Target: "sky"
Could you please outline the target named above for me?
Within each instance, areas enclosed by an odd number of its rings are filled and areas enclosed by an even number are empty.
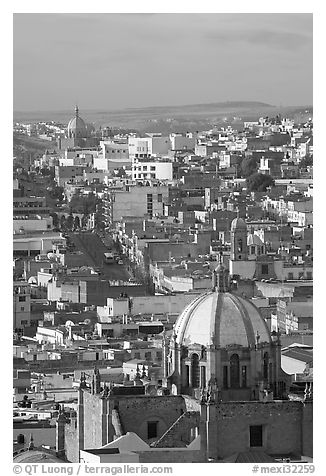
[[[302,13],[256,13],[229,14],[173,13],[168,14],[150,13],[71,13],[14,13],[13,18],[13,62],[14,110],[24,111],[43,110],[68,110],[77,102],[84,109],[114,109],[137,107],[191,104],[239,100],[260,101],[275,105],[301,105],[312,104],[312,14]]]

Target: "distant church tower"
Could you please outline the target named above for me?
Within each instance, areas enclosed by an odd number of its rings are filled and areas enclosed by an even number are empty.
[[[230,260],[234,261],[248,260],[247,234],[247,226],[244,220],[240,218],[237,218],[232,221],[231,228],[231,251]]]

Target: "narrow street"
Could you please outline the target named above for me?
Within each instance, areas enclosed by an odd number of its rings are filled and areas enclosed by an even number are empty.
[[[116,263],[109,264],[105,264],[103,259],[104,257],[104,253],[108,251],[108,248],[104,244],[101,239],[96,233],[88,232],[82,232],[78,233],[68,233],[71,240],[75,245],[76,249],[84,253],[81,256],[81,265],[85,264],[85,254],[93,266],[100,269],[102,279],[129,281],[128,280],[131,276],[126,269],[127,265],[120,265]]]

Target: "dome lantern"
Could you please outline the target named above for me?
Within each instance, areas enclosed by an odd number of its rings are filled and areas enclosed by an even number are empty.
[[[218,261],[218,265],[214,271],[213,270],[212,281],[212,290],[217,292],[222,293],[228,292],[229,288],[229,275],[228,271],[223,264],[222,259],[222,253],[220,253],[219,256]]]

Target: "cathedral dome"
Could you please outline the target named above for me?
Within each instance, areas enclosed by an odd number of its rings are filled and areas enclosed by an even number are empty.
[[[232,221],[231,226],[231,232],[235,231],[236,230],[246,230],[247,232],[247,226],[245,222],[242,218],[236,218]]]
[[[70,120],[68,124],[68,137],[86,137],[87,135],[87,129],[86,125],[84,121],[80,116],[79,118],[79,111],[77,106],[76,105],[75,113],[75,117]]]
[[[176,343],[187,347],[193,344],[198,344],[206,347],[212,345],[224,348],[231,345],[236,345],[247,347],[255,345],[257,336],[259,336],[259,343],[271,343],[270,333],[266,324],[258,309],[249,301],[233,294],[226,292],[210,291],[201,295],[189,304],[179,316],[174,327],[175,337]]]

